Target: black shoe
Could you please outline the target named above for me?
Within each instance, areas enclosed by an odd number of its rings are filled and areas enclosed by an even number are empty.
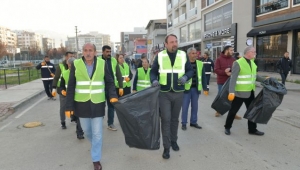
[[[165,159],[169,159],[170,157],[170,149],[168,148],[167,150],[165,147],[162,157]]]
[[[77,134],[77,139],[84,139],[84,138],[83,134]]]
[[[226,135],[230,135],[231,134],[230,129],[225,129],[225,133]]]
[[[177,143],[178,142],[175,142],[171,141],[171,146],[174,151],[179,151],[179,147]]]
[[[185,130],[183,131],[187,130],[187,129],[186,125],[182,125],[182,130]]]
[[[65,122],[61,122],[61,128],[63,129],[67,129],[66,124],[65,126]]]
[[[194,127],[198,129],[202,129],[201,125],[200,127],[197,123],[195,124],[190,124],[191,127]]]
[[[263,136],[264,134],[264,132],[261,132],[257,130],[256,132],[249,132],[250,136],[251,135]]]

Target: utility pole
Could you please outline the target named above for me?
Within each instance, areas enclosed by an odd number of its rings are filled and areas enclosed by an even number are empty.
[[[78,26],[75,26],[76,40],[76,48],[77,58],[78,56],[78,50],[79,52],[78,43],[78,39],[77,32],[78,34],[77,27]]]

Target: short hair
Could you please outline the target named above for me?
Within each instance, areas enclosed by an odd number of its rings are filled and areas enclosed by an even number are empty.
[[[244,50],[244,55],[252,49],[255,47],[251,46],[247,46]]]
[[[119,56],[120,57],[122,55],[124,58],[124,55],[123,54],[118,54],[117,53],[115,57],[118,63]]]
[[[228,50],[231,48],[234,48],[232,46],[228,45],[229,46],[225,46],[222,52],[223,54]]]
[[[189,49],[188,47],[187,54],[188,54],[192,51],[197,51],[196,48],[192,47],[190,47]]]
[[[45,55],[44,58],[51,58],[49,56]]]
[[[107,45],[104,45],[102,48],[102,52],[106,50],[106,49],[111,50],[111,47]]]
[[[204,52],[204,54],[207,54],[205,55],[210,56],[209,52]]]
[[[175,37],[177,40],[177,36],[174,34],[170,34],[166,36],[165,39],[165,43],[168,43],[168,38],[171,36]]]
[[[83,52],[84,50],[84,48],[87,44],[91,44],[93,47],[95,52],[96,50],[96,46],[94,44],[90,43],[85,43],[82,48]]]
[[[146,53],[144,53],[141,55],[141,59],[147,58]]]
[[[146,58],[141,58],[141,60],[146,60],[149,64],[149,60]]]
[[[67,51],[65,54],[66,57],[68,54],[73,54],[73,52]]]
[[[77,60],[73,57],[72,57],[68,59],[67,62],[69,64],[73,64],[74,60]]]
[[[289,53],[287,50],[285,53]]]

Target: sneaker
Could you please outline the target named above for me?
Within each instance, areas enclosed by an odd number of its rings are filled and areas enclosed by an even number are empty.
[[[222,115],[220,113],[216,112],[215,115],[215,117],[220,117]]]
[[[63,129],[67,129],[66,124],[65,126],[65,122],[61,122],[61,128]]]
[[[241,117],[237,115],[235,115],[235,119],[240,120],[241,120]]]
[[[112,124],[108,126],[108,129],[113,131],[117,131],[117,130],[113,124]]]
[[[49,97],[48,100],[52,100],[54,101],[57,100],[53,97]]]

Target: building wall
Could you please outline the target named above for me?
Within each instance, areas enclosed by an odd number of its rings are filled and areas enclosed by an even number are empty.
[[[13,32],[13,31],[8,28],[4,27],[0,27],[0,41],[6,45],[7,47],[7,51],[10,53],[12,53],[16,52],[17,42],[17,34]]]

